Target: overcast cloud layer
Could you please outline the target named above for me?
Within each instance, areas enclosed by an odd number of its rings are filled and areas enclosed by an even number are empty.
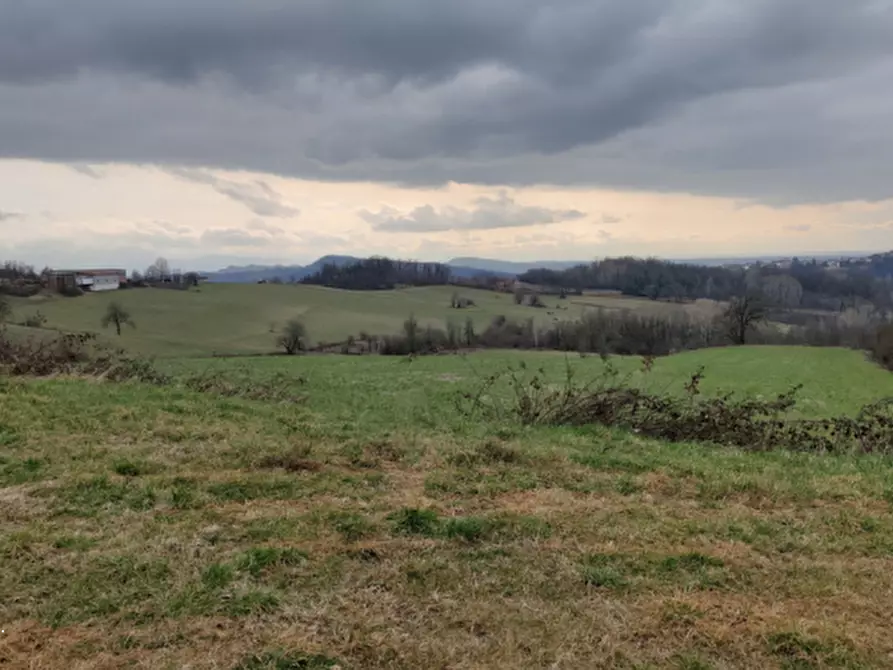
[[[452,0],[445,2],[410,0],[3,0],[0,10],[0,156],[88,163],[110,161],[232,168],[312,178],[434,184],[450,180],[494,184],[591,185],[728,195],[777,203],[891,198],[893,159],[893,0]],[[213,184],[221,193],[248,203],[258,213],[273,202],[272,217],[296,214],[259,185],[253,193],[228,192]]]

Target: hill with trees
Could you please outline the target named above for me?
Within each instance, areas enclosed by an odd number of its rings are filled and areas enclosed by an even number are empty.
[[[660,300],[692,300],[704,298],[723,301],[754,291],[762,293],[774,306],[788,308],[802,307],[816,309],[837,310],[869,303],[881,309],[893,308],[893,255],[881,255],[849,261],[801,261],[795,258],[790,261],[737,266],[711,267],[629,257],[607,259],[559,271],[544,269],[532,270],[520,276],[521,282],[570,291],[597,290],[617,290],[627,295]]]
[[[346,265],[326,264],[317,272],[304,278],[302,283],[352,290],[388,290],[401,286],[422,286],[443,285],[449,283],[452,275],[450,268],[443,264],[396,260],[385,258],[370,258]]]

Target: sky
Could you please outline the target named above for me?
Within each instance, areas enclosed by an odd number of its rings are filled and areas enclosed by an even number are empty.
[[[482,256],[513,260],[579,260],[623,254],[686,258],[893,249],[893,0],[452,0],[448,2],[401,0],[4,0],[0,25],[0,256],[44,266],[108,265],[140,269],[160,255],[179,266],[207,269],[242,263],[302,263],[330,253],[446,260],[455,256]]]

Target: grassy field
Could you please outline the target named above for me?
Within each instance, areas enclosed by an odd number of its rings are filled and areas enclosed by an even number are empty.
[[[408,404],[431,416],[430,423],[445,422],[454,411],[451,400],[459,391],[474,391],[487,376],[526,366],[528,378],[542,369],[548,382],[559,384],[565,380],[569,368],[578,383],[603,377],[605,367],[599,357],[553,352],[488,351],[465,355],[421,356],[410,363],[400,358],[327,356],[168,360],[160,363],[161,369],[171,372],[221,372],[249,379],[261,379],[276,375],[308,381],[311,386],[339,389],[338,394],[321,394],[333,402],[323,410],[348,418],[367,409],[362,398],[374,398],[376,416],[385,424],[399,423]],[[613,357],[610,364],[618,370],[620,381],[659,393],[681,393],[692,373],[703,367],[705,375],[700,387],[707,396],[734,393],[741,397],[770,399],[802,383],[795,414],[807,417],[824,417],[839,413],[852,414],[878,398],[893,397],[893,375],[868,360],[863,353],[846,349],[775,346],[753,346],[699,350],[656,359],[652,372],[644,374],[640,357]],[[380,400],[396,397],[390,413]]]
[[[168,368],[185,372],[214,366],[232,379],[284,376],[305,399],[298,402],[256,401],[165,387],[76,379],[0,381],[0,667],[297,669],[472,668],[873,668],[893,666],[893,644],[888,633],[893,587],[893,462],[890,458],[773,452],[751,453],[702,445],[660,443],[606,428],[526,428],[506,420],[469,420],[454,408],[456,393],[476,386],[479,376],[523,361],[560,380],[566,359],[559,355],[491,353],[414,359],[319,357],[216,361],[168,361]],[[854,412],[861,403],[893,394],[893,378],[851,351],[745,348],[699,352],[657,361],[652,377],[632,381],[672,388],[696,365],[706,365],[705,390],[735,386],[751,394],[775,394],[802,380],[808,415]],[[597,357],[567,359],[579,375],[599,374]],[[632,374],[639,361],[617,363]]]
[[[475,301],[476,307],[460,310],[450,309],[450,300],[455,288],[444,286],[373,292],[351,292],[312,286],[232,284],[208,284],[195,291],[184,292],[153,289],[119,291],[112,294],[90,294],[77,298],[43,295],[29,299],[13,299],[14,321],[19,322],[39,311],[47,317],[46,327],[69,331],[91,331],[103,333],[116,343],[134,351],[160,356],[186,356],[264,353],[274,350],[275,330],[292,318],[298,317],[305,321],[312,341],[338,342],[365,330],[374,336],[398,333],[409,315],[414,314],[421,324],[443,327],[450,318],[462,323],[471,316],[480,330],[499,314],[518,320],[533,318],[542,326],[558,319],[576,319],[586,308],[600,305],[615,309],[683,309],[677,306],[627,298],[588,296],[575,301],[546,297],[546,309],[515,305],[512,295],[472,289],[461,289],[458,293]],[[122,337],[117,338],[100,328],[100,320],[109,301],[113,299],[126,306],[137,323],[136,329],[126,329]]]

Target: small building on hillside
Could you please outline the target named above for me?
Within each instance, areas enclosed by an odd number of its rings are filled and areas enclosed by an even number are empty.
[[[126,271],[121,269],[84,269],[80,270],[54,270],[49,273],[48,280],[48,288],[60,291],[73,288],[79,288],[85,291],[97,292],[119,289],[126,281]]]

